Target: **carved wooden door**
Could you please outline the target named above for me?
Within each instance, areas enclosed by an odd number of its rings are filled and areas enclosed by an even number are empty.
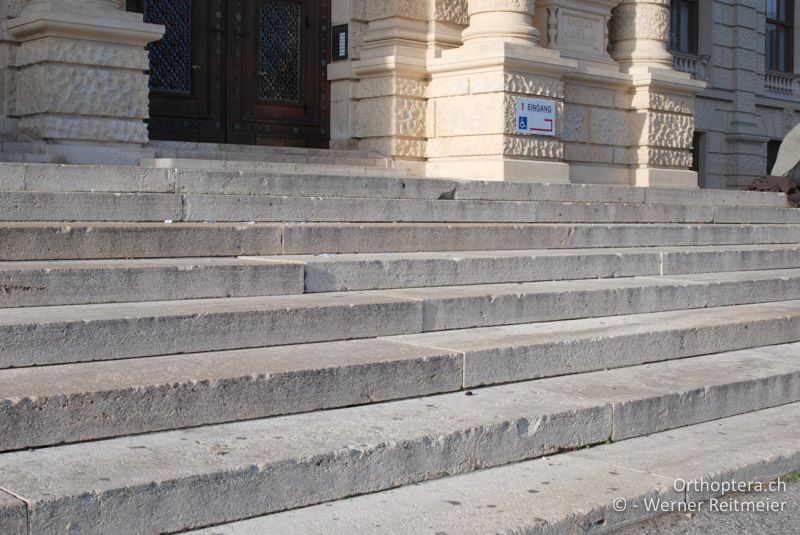
[[[150,79],[150,135],[152,139],[325,147],[328,143],[328,85],[326,77],[330,7],[329,0],[142,0],[129,3],[129,8],[143,11],[145,21],[166,25],[165,39],[150,45],[151,66]]]
[[[231,95],[228,139],[235,143],[328,146],[328,85],[326,75],[328,52],[328,28],[329,0],[232,0],[231,4],[234,8],[232,55],[228,67],[228,74],[242,90]],[[238,13],[246,14],[240,21]]]

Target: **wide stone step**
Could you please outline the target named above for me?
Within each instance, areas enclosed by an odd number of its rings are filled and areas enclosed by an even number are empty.
[[[0,152],[0,162],[28,163],[45,164],[57,164],[62,163],[66,160],[63,156],[33,152],[25,152],[15,151],[13,152]]]
[[[185,149],[180,148],[172,150],[158,150],[155,160],[160,163],[156,167],[180,167],[180,165],[161,165],[160,160],[200,160],[204,161],[215,160],[222,162],[287,163],[322,165],[353,166],[384,168],[392,167],[391,159],[370,155],[349,154],[343,151],[338,153],[330,154],[291,152],[268,152],[262,153],[254,151],[228,150],[221,148],[217,150]]]
[[[366,406],[340,409],[11,453],[0,455],[0,487],[25,502],[29,535],[74,532],[93,534],[110,533],[153,534],[212,525],[480,469],[503,465],[610,440],[621,440],[794,402],[800,399],[800,364],[797,345],[785,345],[481,389],[470,395],[455,393]]]
[[[265,222],[324,222],[371,223],[394,222],[491,223],[729,223],[800,224],[800,210],[785,208],[674,205],[660,204],[576,203],[521,201],[441,200],[407,199],[283,197],[265,196],[152,194],[148,193],[101,193],[67,192],[60,193],[0,192],[0,221],[112,221]]]
[[[800,245],[706,247],[591,249],[568,250],[444,252],[438,253],[401,253],[346,255],[302,255],[217,258],[0,262],[0,308],[55,305],[112,303],[168,300],[279,295],[357,290],[447,286],[674,274],[800,268]]]
[[[361,198],[478,200],[491,201],[526,201],[671,204],[688,205],[773,207],[786,208],[788,204],[784,194],[720,190],[691,190],[679,188],[648,188],[620,186],[573,184],[560,184],[442,179],[341,176],[266,175],[262,173],[207,171],[177,169],[172,171],[177,192],[202,194],[296,196]]]
[[[304,290],[304,267],[301,263],[267,262],[237,258],[191,258],[184,259],[0,262],[0,308],[74,304],[110,303],[209,298],[303,294]]]
[[[800,467],[800,404],[792,404],[583,450],[402,488],[190,532],[194,535],[304,535],[312,533],[319,535],[361,534],[366,535],[441,533],[475,534],[482,533],[535,533],[545,535],[572,533],[607,533],[666,513],[659,508],[665,506],[667,511],[689,510],[688,504],[709,503],[724,496],[722,483],[736,481],[755,489],[757,484],[778,478]],[[779,492],[761,492],[753,498],[765,506],[779,506],[784,499]],[[746,506],[751,499],[744,496],[741,505]]]
[[[183,151],[206,152],[230,152],[257,156],[282,155],[291,155],[314,156],[369,158],[383,158],[379,153],[367,150],[350,150],[296,147],[268,146],[259,146],[239,144],[229,144],[196,142],[157,140],[151,141],[150,146],[155,149],[157,157],[175,157]]]
[[[277,256],[244,257],[255,261],[274,262],[295,262],[304,265],[305,291],[309,293],[321,292],[520,282],[674,274],[800,268],[800,245],[770,245],[742,246],[651,248],[621,248],[521,251],[471,251],[449,252]]]
[[[261,297],[0,309],[0,368],[41,365],[316,342],[571,319],[800,299],[800,270],[762,271],[512,284],[482,285]]]
[[[256,195],[399,199],[430,199],[527,201],[673,204],[684,205],[787,207],[786,195],[777,193],[712,190],[691,190],[680,188],[645,188],[621,186],[454,180],[378,176],[373,174],[350,176],[321,171],[311,174],[292,172],[248,172],[153,168],[127,166],[0,164],[0,191],[63,192],[73,191]]]
[[[508,250],[675,246],[796,244],[800,236],[800,225],[753,225],[603,224],[349,224],[313,223],[301,224],[237,223],[137,223],[79,222],[71,223],[0,223],[0,260],[44,260],[190,257],[359,253]]]
[[[328,160],[323,158],[315,163],[236,160],[229,159],[187,158],[155,158],[140,160],[140,165],[144,167],[175,169],[192,169],[208,171],[237,171],[265,173],[273,172],[282,173],[327,174],[361,176],[370,175],[388,177],[404,177],[410,173],[404,169],[388,167],[380,167],[375,164],[376,160],[368,160],[371,164],[365,165],[365,161],[354,159]]]
[[[249,419],[436,394],[480,386],[614,368],[758,346],[800,341],[800,301],[751,305],[453,331],[397,337],[124,360],[0,370],[0,425],[6,430],[0,437],[0,451]]]
[[[258,196],[212,195],[204,194],[183,196],[183,219],[187,221],[288,221],[369,223],[374,222],[515,223],[750,223],[773,224],[800,223],[800,210],[789,208],[774,208],[648,204],[512,201],[392,199],[323,198]]]

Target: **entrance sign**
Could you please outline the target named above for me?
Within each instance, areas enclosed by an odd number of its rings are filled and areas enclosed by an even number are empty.
[[[550,136],[556,136],[556,101],[550,100],[534,99],[522,97],[516,97],[516,113],[517,133],[522,134]]]

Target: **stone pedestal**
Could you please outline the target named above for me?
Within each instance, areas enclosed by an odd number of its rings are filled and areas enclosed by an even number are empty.
[[[351,86],[353,122],[351,135],[358,140],[358,148],[376,151],[393,158],[400,165],[422,174],[426,143],[424,139],[427,38],[427,8],[424,2],[405,2],[397,0],[388,0],[384,2],[362,2],[355,6],[360,10],[354,17],[368,21],[359,49],[359,59],[349,65],[353,77],[359,81]],[[329,72],[337,68],[333,65]]]
[[[146,71],[149,67],[146,44],[161,38],[165,29],[161,26],[143,23],[141,14],[122,12],[122,0],[36,0],[18,7],[18,15],[7,22],[7,35],[19,43],[10,56],[11,75],[9,82],[9,115],[17,117],[19,130],[23,136],[58,145],[70,162],[81,163],[81,155],[89,152],[87,161],[98,162],[98,150],[91,147],[93,143],[103,144],[110,155],[138,147],[148,141],[147,128],[143,121],[148,117],[149,93]]]
[[[573,61],[562,58],[558,52],[538,46],[540,35],[532,23],[535,2],[519,0],[469,0],[470,25],[463,33],[464,45],[457,49],[443,51],[440,58],[430,61],[428,67],[430,74],[427,129],[428,145],[428,160],[426,171],[429,176],[499,180],[524,180],[546,182],[569,182],[569,166],[565,163],[560,134],[562,129],[564,88],[561,76],[577,64]],[[516,96],[551,100],[556,108],[555,136],[524,135],[518,133],[516,114]]]
[[[672,57],[667,50],[669,35],[669,0],[623,0],[613,11],[610,30],[612,53],[623,71],[632,77],[631,112],[631,147],[636,153],[632,182],[640,186],[697,187],[697,173],[690,170],[692,162],[692,143],[694,128],[694,96],[705,87],[705,83],[691,79],[690,75],[672,70]]]

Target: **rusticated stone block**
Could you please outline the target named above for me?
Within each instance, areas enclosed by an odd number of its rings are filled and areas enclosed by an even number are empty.
[[[50,113],[131,118],[146,118],[148,114],[148,90],[147,79],[143,72],[101,69],[56,63],[43,63],[27,67],[17,72],[14,78],[15,94],[13,113],[22,116]]]

